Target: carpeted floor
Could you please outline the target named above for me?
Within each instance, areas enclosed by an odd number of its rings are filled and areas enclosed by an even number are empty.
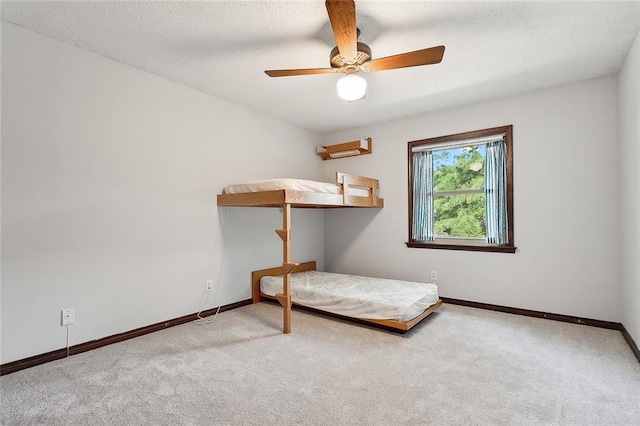
[[[450,305],[444,306],[404,336],[299,311],[293,312],[293,334],[281,334],[281,309],[274,304],[261,303],[222,313],[214,322],[204,325],[187,324],[1,377],[0,422],[4,425],[270,425],[298,425],[640,425],[640,366],[619,332]]]

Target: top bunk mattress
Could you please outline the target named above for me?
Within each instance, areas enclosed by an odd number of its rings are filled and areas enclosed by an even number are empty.
[[[291,190],[320,193],[337,194],[342,194],[342,186],[332,183],[290,178],[281,178],[279,179],[272,179],[249,182],[241,184],[234,184],[226,186],[223,190],[223,194],[231,194],[246,193],[261,192],[279,190]],[[369,197],[369,192],[366,188],[352,187],[350,190],[351,195]]]
[[[389,319],[401,322],[406,322],[414,318],[439,300],[438,291],[436,284],[414,282],[339,274],[316,271],[308,271],[291,274],[291,293],[293,302],[305,306],[340,315],[363,319]],[[265,295],[274,296],[282,291],[282,276],[264,276],[260,282],[260,289]]]

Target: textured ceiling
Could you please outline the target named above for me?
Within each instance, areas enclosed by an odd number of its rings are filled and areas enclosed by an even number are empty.
[[[590,1],[553,2],[497,1],[356,1],[358,26],[362,32],[360,39],[372,48],[374,58],[440,45],[447,46],[442,64],[365,74],[368,83],[367,98],[348,104],[337,97],[334,85],[340,76],[332,74],[278,78],[268,78],[263,71],[267,69],[327,67],[334,42],[323,0],[308,1],[280,1],[120,2],[72,1],[66,2],[2,1],[2,19],[196,89],[321,133],[368,125],[417,114],[485,100],[503,97],[610,74],[617,71],[640,27],[640,2]]]

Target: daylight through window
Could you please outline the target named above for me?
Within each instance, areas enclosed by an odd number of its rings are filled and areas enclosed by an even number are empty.
[[[512,173],[512,126],[495,128],[411,142],[409,148],[409,247],[486,251],[515,252],[513,237],[513,215],[512,204],[513,196]]]

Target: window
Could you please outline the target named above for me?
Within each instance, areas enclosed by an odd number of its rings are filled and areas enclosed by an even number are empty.
[[[410,142],[408,146],[409,170],[409,236],[408,247],[500,252],[514,253],[513,210],[512,131],[512,125]]]

